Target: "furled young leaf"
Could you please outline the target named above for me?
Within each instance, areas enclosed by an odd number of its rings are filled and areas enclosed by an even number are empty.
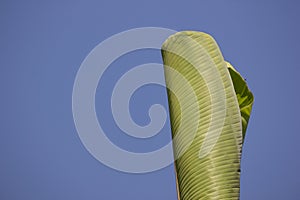
[[[226,63],[214,39],[206,33],[190,31],[183,31],[175,34],[169,37],[162,46],[162,53],[165,69],[166,84],[168,88],[178,88],[174,91],[168,90],[168,97],[172,132],[173,140],[174,155],[177,159],[175,165],[180,200],[216,199],[229,200],[239,199],[240,183],[240,164],[243,136],[246,130],[250,114],[253,101],[253,95],[248,89],[244,80],[233,68],[231,65]],[[189,143],[192,127],[192,121],[197,121],[196,132],[192,139],[192,143]],[[180,74],[188,81],[189,85],[183,84],[178,75],[170,72],[169,68],[176,71]],[[192,102],[188,95],[194,95],[197,100]],[[188,87],[192,88],[193,94],[186,92],[190,91]],[[183,116],[182,106],[185,108]],[[188,144],[188,148],[183,148]],[[186,98],[177,98],[182,96]],[[194,115],[199,112],[198,116]]]

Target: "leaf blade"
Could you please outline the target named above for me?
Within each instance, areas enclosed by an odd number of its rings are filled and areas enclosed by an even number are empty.
[[[187,31],[174,34],[164,44],[162,50],[163,61],[166,66],[170,66],[177,70],[189,80],[195,91],[197,96],[200,111],[202,118],[197,134],[188,150],[177,160],[175,165],[177,174],[180,199],[239,199],[239,193],[240,162],[242,143],[242,120],[240,112],[239,105],[229,71],[221,53],[216,43],[209,35],[200,32]],[[199,158],[199,150],[204,142],[209,125],[209,119],[212,114],[212,109],[215,105],[211,104],[209,92],[204,80],[197,73],[189,63],[179,56],[171,53],[172,49],[178,49],[182,52],[190,52],[192,57],[199,66],[207,64],[208,60],[214,63],[217,70],[221,75],[221,79],[224,85],[226,96],[226,117],[224,126],[222,132],[210,154],[203,158]],[[186,134],[184,133],[178,133],[179,120],[181,119],[177,101],[175,95],[168,91],[168,98],[173,139],[176,134]],[[165,70],[165,74],[167,86],[181,84],[171,75]],[[197,42],[193,45],[183,43],[182,36],[188,36]],[[174,154],[177,155],[182,141],[174,141]],[[212,82],[216,74],[211,74]],[[191,109],[190,113],[192,116],[193,112]],[[179,102],[184,104],[189,102]]]

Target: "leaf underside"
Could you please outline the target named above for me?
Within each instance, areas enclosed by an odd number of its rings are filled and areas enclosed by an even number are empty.
[[[240,164],[242,145],[252,106],[253,101],[253,97],[244,80],[240,75],[229,63],[225,62],[219,48],[213,38],[204,32],[185,31],[176,33],[168,38],[163,45],[162,50],[162,54],[164,65],[168,66],[177,71],[187,79],[196,95],[200,116],[199,125],[195,136],[189,148],[177,159],[175,163],[180,200],[217,199],[239,199],[240,187]],[[215,78],[220,78],[224,87],[226,101],[226,112],[224,124],[216,143],[208,155],[201,158],[199,156],[199,151],[209,128],[212,111],[218,111],[218,107],[212,102],[207,82],[198,71],[197,67],[203,65],[207,65],[212,61],[220,76],[212,73],[207,75],[210,81],[214,81]],[[179,101],[174,93],[168,90],[168,97],[172,134],[173,138],[178,134],[182,135],[181,139],[173,141],[173,147],[175,156],[180,154],[180,149],[186,141],[184,135],[188,133],[188,128],[179,132],[179,128],[181,124],[181,113],[180,106],[185,105],[192,107],[193,102],[187,100]],[[179,80],[177,77],[165,70],[166,83],[167,87],[183,87],[183,88],[177,92],[184,94],[186,90]],[[193,59],[194,66],[181,56],[174,54],[174,50],[178,50],[185,53],[190,54],[191,59]],[[191,45],[184,42],[184,37],[190,37],[196,42]],[[192,117],[195,112],[192,108],[187,111]]]

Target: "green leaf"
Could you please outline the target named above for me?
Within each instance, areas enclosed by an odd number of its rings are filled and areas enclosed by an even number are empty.
[[[243,78],[229,65],[225,62],[217,44],[211,36],[205,33],[192,31],[183,31],[175,34],[169,37],[162,46],[162,55],[165,67],[165,72],[166,84],[168,88],[175,88],[174,92],[168,89],[168,98],[173,141],[174,157],[178,158],[175,163],[177,183],[180,200],[216,199],[229,200],[239,199],[240,183],[240,162],[243,139],[247,126],[253,101],[253,95],[249,90]],[[195,124],[197,125],[195,134],[191,139],[191,132]],[[189,85],[182,83],[182,76],[186,79]],[[172,69],[178,73],[171,73]],[[193,92],[189,92],[191,87]],[[181,79],[178,74],[182,75]],[[197,98],[189,98],[193,96]],[[187,148],[184,147],[188,144]]]
[[[233,83],[235,91],[239,104],[242,119],[243,137],[244,140],[245,136],[245,135],[248,123],[252,109],[252,106],[254,101],[254,97],[252,93],[249,89],[247,85],[246,80],[241,76],[239,72],[237,72],[233,66],[228,62],[227,61],[227,66]]]

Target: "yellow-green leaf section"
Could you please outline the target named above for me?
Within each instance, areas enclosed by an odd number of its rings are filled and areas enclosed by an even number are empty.
[[[187,31],[179,32],[169,37],[162,46],[162,55],[165,68],[165,72],[166,84],[169,89],[175,86],[181,88],[177,92],[182,94],[175,94],[168,89],[168,97],[172,134],[173,138],[178,134],[182,135],[181,140],[173,140],[174,157],[179,157],[175,162],[176,174],[180,200],[193,200],[204,199],[229,200],[239,199],[240,185],[240,164],[243,136],[243,130],[245,131],[247,126],[253,101],[253,96],[246,85],[244,80],[228,63],[229,69],[214,39],[209,35],[203,32]],[[166,70],[167,66],[175,70],[185,77],[190,84],[197,98],[197,102],[200,114],[198,128],[191,144],[182,155],[181,150],[187,139],[184,135],[188,133],[188,129],[180,131],[181,117],[180,105],[187,105],[187,107],[194,107],[192,102],[187,99],[181,100],[176,97],[186,94],[186,89],[175,75]],[[216,141],[209,153],[203,157],[199,156],[199,152],[207,136],[206,134],[212,125],[212,115],[217,114],[216,121],[223,122],[223,126],[217,138],[210,138],[210,141]],[[219,91],[212,87],[216,81],[222,81],[222,88],[219,92],[224,93],[225,110],[212,100],[212,91]],[[201,66],[207,66],[214,68],[214,74],[207,71],[201,71]],[[187,112],[192,116],[196,111],[190,108]],[[187,37],[195,42],[186,42]],[[183,55],[189,55],[187,60]]]

